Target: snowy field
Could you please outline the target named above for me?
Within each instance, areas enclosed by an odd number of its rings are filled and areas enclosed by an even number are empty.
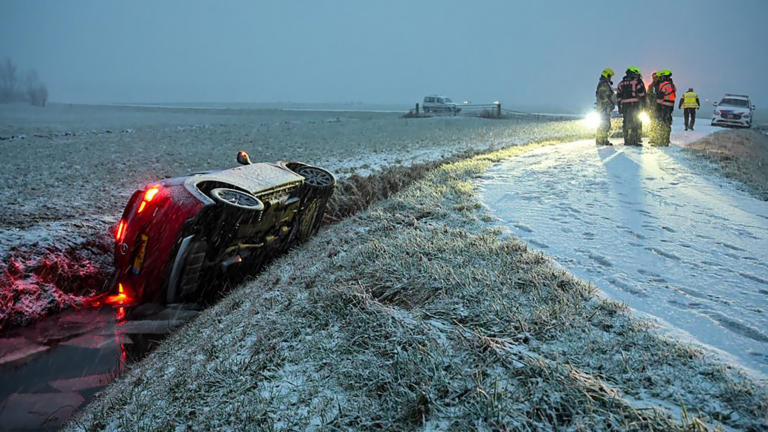
[[[22,106],[0,106],[0,150],[3,156],[0,180],[0,255],[4,255],[14,245],[39,239],[52,240],[71,225],[98,224],[114,220],[132,191],[155,179],[181,175],[198,170],[234,167],[236,151],[247,150],[258,161],[294,159],[327,167],[342,176],[352,173],[366,174],[379,167],[394,164],[407,165],[436,159],[466,150],[556,136],[561,132],[560,123],[531,120],[492,122],[480,119],[447,117],[401,121],[396,113],[298,111],[270,110],[52,105],[44,109]],[[76,225],[66,236],[81,231]]]
[[[26,323],[70,305],[77,306],[83,297],[99,291],[104,274],[111,269],[111,230],[132,191],[155,179],[183,175],[194,170],[234,167],[236,151],[246,149],[254,160],[296,159],[330,168],[341,178],[354,174],[366,175],[386,166],[403,166],[438,160],[451,155],[583,132],[579,122],[543,121],[539,119],[499,121],[446,117],[405,121],[392,112],[340,112],[161,107],[73,106],[53,105],[41,110],[23,106],[0,106],[0,149],[3,155],[0,182],[0,278],[0,329]],[[37,426],[62,405],[81,406],[123,370],[121,365],[134,359],[124,353],[133,350],[140,359],[149,349],[146,340],[156,344],[177,320],[131,318],[125,323],[111,310],[84,310],[59,313],[28,327],[12,329],[0,336],[0,399],[10,410],[1,411],[0,422]],[[72,409],[59,412],[53,424],[60,424],[72,413]],[[9,306],[14,308],[12,320],[7,313]],[[66,358],[77,358],[75,365]]]
[[[626,303],[639,312],[658,319],[667,331],[702,344],[729,361],[750,369],[764,378],[768,373],[768,253],[768,203],[739,190],[727,181],[700,173],[681,152],[681,146],[719,129],[701,125],[695,133],[674,130],[670,148],[596,147],[593,141],[580,141],[542,149],[501,163],[493,167],[479,183],[484,202],[510,231],[534,247],[552,256],[563,266],[580,277],[595,284],[608,296]]]
[[[98,285],[111,262],[109,233],[132,192],[157,179],[177,176],[200,170],[234,167],[236,151],[247,150],[253,161],[299,160],[329,168],[340,178],[353,174],[366,175],[386,166],[404,166],[437,160],[460,153],[555,137],[582,130],[580,123],[524,119],[501,121],[456,117],[404,120],[393,112],[316,111],[240,108],[91,106],[87,105],[51,105],[43,109],[20,105],[0,106],[0,151],[3,155],[0,173],[0,299],[0,329],[9,321],[24,323],[48,310],[76,304],[85,296],[102,288],[80,282],[90,280]],[[13,293],[26,292],[24,301],[10,299],[8,284],[15,286]],[[10,319],[4,312],[11,303],[17,310]],[[3,280],[4,268],[13,280]],[[68,284],[64,292],[57,287]]]

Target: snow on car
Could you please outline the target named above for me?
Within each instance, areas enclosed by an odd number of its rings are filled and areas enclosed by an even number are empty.
[[[335,177],[327,170],[298,162],[252,163],[244,152],[239,152],[237,160],[245,166],[217,171],[194,173],[187,176],[160,181],[133,193],[116,228],[114,253],[115,267],[113,287],[118,293],[108,298],[107,303],[133,303],[148,302],[171,303],[196,301],[210,283],[222,276],[253,271],[271,257],[285,250],[293,244],[308,238],[318,230],[328,201],[335,187]]]
[[[711,125],[716,126],[731,126],[751,128],[753,119],[753,111],[757,108],[751,102],[748,96],[744,95],[729,94],[725,94],[719,103],[714,104],[715,108],[713,114]]]

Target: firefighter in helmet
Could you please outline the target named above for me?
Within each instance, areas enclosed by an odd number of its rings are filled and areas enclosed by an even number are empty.
[[[617,101],[619,105],[619,109],[623,116],[623,129],[625,145],[629,145],[638,146],[642,145],[642,136],[641,138],[642,124],[639,117],[640,109],[645,102],[646,94],[646,90],[642,78],[640,69],[632,66],[629,66],[624,77],[617,87]]]
[[[670,137],[672,122],[672,114],[674,110],[676,95],[676,87],[673,82],[671,70],[663,70],[658,73],[659,84],[656,96],[656,107],[658,127],[658,141],[655,143],[662,146],[668,146],[670,143]]]
[[[599,116],[599,122],[596,133],[596,145],[611,145],[608,137],[611,126],[611,112],[615,105],[611,78],[614,76],[614,70],[607,68],[602,71],[596,90],[596,110]]]

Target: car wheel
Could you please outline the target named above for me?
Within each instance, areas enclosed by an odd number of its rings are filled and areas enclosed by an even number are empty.
[[[302,166],[296,170],[297,174],[298,174],[305,178],[305,184],[313,188],[322,189],[332,188],[335,184],[335,179],[331,173],[323,169],[311,166]]]
[[[166,303],[186,303],[199,301],[202,296],[200,282],[207,249],[207,243],[204,238],[203,240],[193,241],[186,251],[180,249],[179,253],[185,253],[179,258],[182,260],[180,264],[180,274],[177,281],[173,278],[169,283],[166,294]]]
[[[262,211],[264,208],[264,204],[257,198],[251,194],[238,190],[230,188],[216,188],[211,191],[211,197],[217,202],[227,205],[237,207],[241,209],[253,211]]]
[[[303,166],[296,169],[296,173],[305,178],[305,187],[307,188],[301,212],[295,223],[294,230],[295,235],[290,236],[301,242],[306,240],[318,231],[323,219],[326,203],[333,192],[336,181],[333,175],[329,172],[320,168],[309,166]]]

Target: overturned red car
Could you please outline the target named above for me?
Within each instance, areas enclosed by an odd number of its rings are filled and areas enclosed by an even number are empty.
[[[328,200],[334,191],[336,179],[328,170],[298,162],[251,163],[246,153],[240,152],[236,158],[243,166],[224,170],[193,173],[186,176],[159,181],[133,193],[115,231],[115,270],[113,285],[116,294],[106,301],[113,303],[140,303],[147,302],[172,303],[197,301],[214,281],[236,274],[250,273],[258,269],[267,259],[308,238],[319,230]]]

